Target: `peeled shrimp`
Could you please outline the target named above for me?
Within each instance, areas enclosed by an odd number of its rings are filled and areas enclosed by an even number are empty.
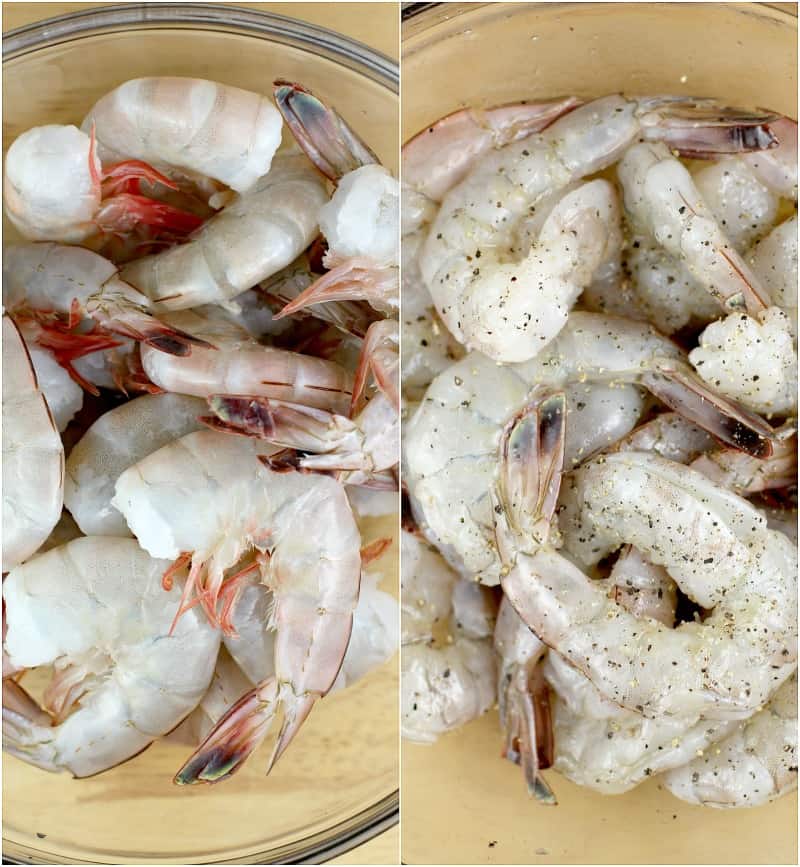
[[[267,98],[259,94],[216,82],[185,77],[161,77],[129,80],[104,96],[96,103],[83,121],[82,128],[87,131],[94,129],[102,159],[132,157],[152,163],[176,167],[218,180],[239,193],[248,192],[270,170],[272,159],[281,142],[281,115]]]
[[[9,753],[48,771],[68,771],[78,778],[98,773],[129,759],[176,726],[198,704],[210,682],[219,645],[219,633],[207,624],[196,610],[188,612],[171,634],[169,629],[181,596],[178,587],[165,594],[160,578],[168,562],[151,559],[132,539],[85,537],[52,550],[12,570],[4,582],[3,595],[8,629],[3,647],[16,670],[53,665],[56,673],[44,697],[50,720],[31,699],[27,708],[3,708],[3,746]]]
[[[402,581],[403,639],[401,685],[401,731],[404,738],[430,744],[442,734],[458,727],[488,710],[495,700],[495,676],[491,636],[494,624],[494,608],[482,588],[472,582],[460,581],[436,552],[413,534],[403,530],[402,535]],[[449,637],[443,646],[436,640],[435,631],[443,627],[448,630]]]
[[[38,382],[22,337],[10,317],[3,316],[3,427],[2,444],[4,475],[2,520],[3,526],[3,573],[13,568],[33,554],[46,539],[59,519],[62,507],[64,472],[64,450],[54,421]]]
[[[178,774],[178,783],[214,782],[234,772],[265,736],[279,704],[284,710],[284,720],[270,767],[284,751],[319,697],[326,695],[335,680],[347,648],[358,592],[360,568],[359,535],[342,487],[330,477],[293,472],[276,474],[259,464],[258,456],[270,452],[254,440],[204,430],[181,438],[136,463],[118,477],[113,503],[122,513],[141,546],[154,555],[193,564],[177,618],[192,605],[191,596],[196,590],[208,616],[230,631],[230,611],[235,610],[237,581],[229,581],[223,589],[224,571],[235,565],[249,549],[270,553],[262,562],[262,580],[272,589],[274,600],[272,620],[276,627],[276,672],[240,700]],[[308,534],[308,515],[314,515],[316,532]],[[221,613],[216,611],[217,600],[223,604]]]
[[[749,263],[770,296],[772,303],[786,312],[794,334],[796,330],[798,281],[798,222],[796,214],[784,221],[756,244],[745,256],[745,260]]]
[[[777,194],[796,202],[798,198],[798,162],[797,139],[797,121],[784,117],[770,122],[770,130],[777,139],[778,146],[770,149],[748,154],[743,157],[760,180]]]
[[[538,270],[539,251],[515,250],[512,238],[518,224],[542,198],[583,177],[613,164],[638,136],[665,140],[689,153],[733,152],[752,147],[766,147],[775,140],[762,124],[771,118],[721,110],[711,102],[665,97],[635,101],[613,96],[589,102],[555,122],[542,134],[505,147],[484,157],[472,172],[447,195],[431,227],[420,261],[422,274],[442,318],[455,337],[469,348],[477,348],[499,361],[523,361],[536,355],[558,332],[575,297],[575,283]],[[539,303],[531,308],[531,286]]]
[[[634,617],[604,595],[580,569],[549,546],[539,528],[545,516],[529,494],[512,503],[513,490],[518,490],[530,451],[525,444],[534,433],[523,421],[510,435],[501,475],[503,487],[496,492],[498,537],[508,573],[502,584],[514,607],[538,636],[585,674],[605,697],[646,717],[702,715],[710,719],[744,719],[759,708],[791,673],[796,665],[796,552],[786,536],[767,529],[765,520],[749,503],[706,480],[701,474],[648,453],[609,454],[579,470],[580,517],[575,527],[561,527],[567,550],[580,552],[582,561],[594,564],[625,541],[633,544],[655,563],[664,566],[681,589],[703,608],[713,609],[701,624],[684,624],[673,630]]]
[[[405,479],[417,518],[425,532],[459,571],[493,585],[498,582],[501,565],[493,543],[493,526],[488,490],[496,469],[496,452],[503,425],[524,406],[534,386],[569,387],[570,409],[577,423],[567,425],[567,467],[608,446],[632,430],[642,410],[642,397],[634,384],[641,385],[730,444],[759,453],[773,432],[758,419],[746,414],[706,390],[690,372],[677,346],[645,324],[594,314],[573,312],[565,329],[546,351],[527,364],[498,366],[479,353],[472,353],[439,375],[432,383],[422,403],[405,428]]]
[[[768,704],[740,726],[733,734],[704,751],[685,765],[668,772],[663,779],[664,787],[679,799],[698,805],[722,808],[758,806],[772,801],[797,788],[797,677],[795,673],[777,690]]]
[[[156,309],[180,310],[210,303],[225,305],[238,295],[290,264],[311,244],[317,232],[319,211],[328,198],[323,180],[303,155],[287,151],[275,157],[269,173],[258,179],[248,191],[237,196],[218,214],[210,219],[185,243],[129,263],[121,271],[121,277],[151,299]]]
[[[66,463],[64,503],[86,535],[129,536],[131,532],[121,513],[111,504],[117,479],[123,471],[163,446],[189,433],[204,428],[198,418],[207,412],[206,404],[197,398],[173,394],[154,394],[139,397],[105,413],[95,421],[72,450]]]
[[[352,378],[346,370],[336,363],[298,353],[262,345],[218,310],[209,307],[165,314],[165,319],[176,326],[189,328],[212,345],[213,349],[195,349],[189,357],[179,359],[173,356],[167,359],[164,353],[153,352],[145,345],[141,350],[142,365],[148,377],[157,385],[167,391],[201,397],[216,395],[261,396],[345,414],[349,410],[352,388]]]

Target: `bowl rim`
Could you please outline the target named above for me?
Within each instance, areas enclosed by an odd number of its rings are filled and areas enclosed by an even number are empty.
[[[12,29],[2,36],[2,57],[4,62],[15,59],[30,52],[88,36],[136,28],[156,29],[173,25],[209,30],[220,29],[292,44],[348,66],[399,95],[400,63],[361,42],[324,27],[272,12],[215,3],[135,3],[86,8]]]
[[[33,52],[91,36],[140,28],[155,30],[172,26],[212,31],[218,30],[290,44],[348,67],[399,96],[400,82],[399,62],[359,41],[332,30],[281,14],[219,3],[188,3],[135,3],[88,8],[49,18],[11,30],[2,35],[2,58],[4,64]],[[332,838],[323,830],[300,842],[300,846],[291,853],[291,861],[286,860],[286,846],[269,854],[257,852],[227,860],[216,860],[208,863],[321,863],[341,855],[385,832],[399,822],[399,788],[374,804],[346,820],[344,830]],[[52,854],[9,839],[3,834],[4,863],[14,864],[81,863],[102,863],[62,858],[54,862]]]

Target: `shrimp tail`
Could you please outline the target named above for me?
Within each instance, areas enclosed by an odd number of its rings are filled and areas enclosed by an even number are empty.
[[[365,389],[368,371],[372,372],[378,386],[399,412],[400,406],[398,373],[399,365],[396,347],[397,336],[395,324],[389,320],[381,320],[372,324],[368,330],[359,358],[358,366],[355,373],[350,412],[351,417],[357,414],[360,407],[360,399]]]
[[[769,112],[747,110],[725,106],[713,99],[676,96],[660,96],[639,101],[638,113],[645,139],[662,141],[672,150],[677,150],[682,156],[692,158],[714,158],[722,154],[732,154],[770,149],[778,146],[778,140],[768,125],[779,120],[779,116]]]
[[[684,417],[701,427],[723,443],[755,457],[764,459],[771,456],[775,434],[774,429],[760,417],[737,403],[714,392],[689,368],[674,361],[664,359],[657,362],[654,369],[643,376],[643,383],[655,396]]]
[[[289,702],[284,702],[284,720],[275,746],[267,767],[266,774],[270,773],[275,764],[285,751],[308,716],[316,701],[319,696],[307,694],[299,697],[295,697]]]
[[[338,114],[334,109],[328,107],[301,85],[280,79],[275,81],[273,93],[276,105],[297,142],[319,171],[335,183],[346,174],[364,165],[379,163],[378,159],[372,151]]]
[[[176,191],[180,188],[175,183],[148,163],[140,160],[130,159],[115,164],[103,170],[102,175],[102,188],[103,198],[109,198],[124,193],[140,194],[140,184],[142,180],[152,185],[159,184],[171,190]],[[94,124],[91,132],[94,136]]]
[[[559,492],[564,458],[566,399],[564,392],[536,388],[532,398],[519,414],[509,421],[503,433],[500,449],[500,477],[495,494],[495,515],[505,518],[512,533],[523,538],[527,536],[544,541],[548,536]]]
[[[212,784],[221,782],[240,770],[246,760],[264,739],[270,728],[277,709],[280,690],[279,683],[274,676],[263,681],[239,699],[225,714],[174,777],[175,785]]]

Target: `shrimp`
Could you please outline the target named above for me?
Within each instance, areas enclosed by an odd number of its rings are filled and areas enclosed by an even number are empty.
[[[69,362],[78,355],[115,345],[115,341],[103,338],[98,341],[93,334],[66,333],[87,317],[100,329],[129,337],[167,353],[188,355],[193,347],[208,346],[205,342],[159,321],[149,314],[147,300],[119,277],[116,267],[106,259],[86,249],[47,243],[8,246],[3,255],[3,295],[5,307],[12,315],[36,320],[40,331],[36,338],[40,344],[50,349],[72,375],[76,375]]]
[[[437,203],[456,185],[461,182],[471,169],[492,150],[526,138],[544,129],[564,114],[580,105],[580,101],[573,97],[534,103],[526,102],[504,105],[484,110],[468,108],[457,111],[434,122],[403,145],[402,160],[403,182],[412,190]]]
[[[496,611],[494,604],[482,589],[474,583],[461,580],[449,568],[440,555],[415,534],[404,529],[401,538],[401,586],[402,612],[401,731],[404,738],[424,743],[432,743],[442,734],[458,727],[484,713],[494,703],[496,678],[490,638],[493,630]]]
[[[567,467],[582,460],[628,433],[635,426],[644,405],[636,385],[641,385],[727,443],[757,454],[770,453],[773,431],[759,419],[716,397],[690,372],[677,346],[645,324],[594,314],[573,311],[566,327],[546,351],[527,364],[499,366],[478,353],[470,354],[438,376],[431,385],[422,404],[405,427],[405,479],[417,518],[427,535],[458,570],[487,584],[497,584],[501,565],[494,546],[489,488],[496,469],[496,452],[503,425],[522,408],[535,386],[569,387],[571,412],[581,412],[581,422],[568,425]],[[590,401],[586,396],[599,389]]]
[[[328,199],[323,180],[301,153],[287,152],[277,155],[268,174],[258,179],[248,191],[236,196],[223,210],[210,219],[183,244],[126,264],[121,271],[121,277],[150,299],[155,310],[181,310],[209,303],[226,305],[236,296],[276,273],[296,259],[312,242],[317,232],[320,208]]]
[[[81,125],[84,130],[94,129],[102,159],[133,157],[157,165],[172,166],[220,181],[238,193],[248,193],[270,170],[273,158],[281,142],[281,117],[273,104],[262,95],[215,82],[185,77],[160,77],[129,80],[104,96],[93,106]]]
[[[639,144],[630,148],[619,164],[618,174],[625,193],[625,205],[634,222],[650,234],[672,255],[682,257],[693,277],[729,309],[737,312],[710,324],[700,336],[700,346],[689,355],[690,360],[701,377],[723,394],[758,412],[786,414],[796,407],[797,361],[788,316],[778,307],[769,307],[769,295],[740,255],[733,249],[699,193],[686,169],[662,144]],[[744,370],[737,360],[743,357],[753,358],[753,363]]]
[[[564,535],[578,535],[566,548],[583,550],[586,561],[595,562],[627,540],[654,563],[664,566],[683,592],[704,608],[712,610],[701,624],[690,623],[668,630],[655,621],[639,619],[627,612],[548,542],[558,464],[555,446],[548,449],[538,483],[525,485],[535,466],[536,442],[557,443],[563,435],[563,410],[542,411],[537,407],[508,427],[502,448],[500,481],[493,491],[499,547],[507,570],[502,588],[522,618],[546,644],[557,651],[590,679],[603,696],[650,719],[667,716],[731,720],[744,719],[762,706],[796,667],[796,552],[786,536],[767,529],[766,521],[750,504],[707,480],[701,474],[648,453],[615,453],[586,464],[577,473],[581,515],[578,528],[561,528]]]
[[[584,176],[610,166],[637,137],[663,139],[691,154],[711,151],[730,152],[771,145],[775,139],[763,125],[773,117],[719,109],[714,102],[665,97],[635,101],[613,96],[590,102],[563,116],[540,135],[509,145],[485,156],[472,172],[446,196],[430,230],[420,260],[421,272],[444,322],[461,344],[485,352],[498,361],[523,361],[533,357],[557,334],[577,296],[567,265],[573,256],[566,255],[560,264],[567,273],[539,270],[540,249],[516,251],[513,241],[517,225],[540,200]],[[537,305],[531,307],[531,286],[536,290]],[[562,257],[553,254],[554,264]]]
[[[399,306],[398,242],[399,238],[399,184],[387,170],[378,164],[378,159],[341,117],[302,86],[280,80],[275,83],[275,101],[296,140],[319,170],[337,185],[331,200],[320,209],[319,225],[328,246],[322,262],[330,270],[310,286],[281,311],[280,316],[290,315],[310,305],[328,301],[365,300],[381,314],[393,314]]]
[[[664,787],[677,797],[690,803],[717,808],[753,807],[768,803],[797,788],[797,675],[793,674],[776,692],[765,708],[740,725],[735,732],[683,766],[670,771],[663,778]]]
[[[64,477],[64,450],[53,418],[39,384],[21,334],[8,316],[3,316],[3,390],[2,411],[3,423],[2,446],[4,475],[2,519],[3,527],[3,548],[2,571],[6,572],[24,561],[34,553],[47,538],[59,519],[62,509]]]
[[[48,665],[55,665],[55,674],[45,695],[45,706],[53,720],[43,718],[19,708],[3,708],[3,748],[27,762],[49,771],[68,771],[76,777],[86,777],[108,769],[136,755],[175,726],[196,707],[210,683],[219,646],[219,632],[211,628],[196,611],[190,612],[170,635],[168,631],[181,595],[177,586],[165,595],[160,579],[167,562],[151,559],[132,539],[84,537],[54,549],[12,570],[4,582],[3,593],[8,630],[3,647],[15,669],[26,669]]]
[[[798,217],[794,215],[783,222],[757,243],[745,256],[745,260],[749,262],[755,274],[759,277],[773,304],[786,312],[794,334],[796,330],[798,281]]]
[[[142,367],[151,381],[166,391],[206,398],[215,395],[231,395],[270,398],[341,413],[348,413],[353,388],[351,375],[338,364],[298,353],[262,345],[217,308],[209,307],[165,314],[166,321],[204,337],[215,349],[195,349],[189,357],[179,358],[150,350],[146,345],[141,348]]]
[[[797,140],[797,122],[789,118],[783,117],[770,122],[770,130],[779,143],[777,147],[743,156],[759,180],[779,195],[796,202],[798,198],[798,163]]]
[[[540,772],[553,764],[553,752],[552,727],[549,697],[541,666],[548,648],[533,634],[505,597],[501,603],[494,634],[494,646],[499,659],[498,688],[501,727],[505,734],[504,756],[521,765],[529,794],[535,796],[539,802],[550,805],[556,804],[556,798]]]
[[[75,414],[80,411],[83,404],[83,390],[70,376],[68,372],[60,365],[51,351],[40,346],[35,342],[38,331],[34,323],[23,320],[16,324],[23,338],[40,389],[44,396],[59,432],[63,432]]]
[[[254,440],[201,430],[168,444],[120,474],[112,504],[120,510],[140,544],[152,555],[192,563],[176,622],[192,606],[191,595],[196,592],[209,618],[231,632],[229,619],[236,606],[237,581],[229,580],[223,590],[224,571],[236,564],[249,549],[270,554],[261,558],[262,579],[273,591],[272,621],[276,628],[275,673],[242,698],[224,718],[175,777],[179,784],[220,781],[235,772],[267,733],[278,706],[284,709],[284,720],[269,767],[281,756],[317,700],[327,693],[336,678],[349,641],[353,613],[358,597],[360,568],[359,535],[342,486],[329,477],[294,472],[277,474],[263,467],[256,458],[270,451]],[[308,516],[313,514],[317,523],[316,533],[308,535]],[[216,609],[218,600],[224,605],[221,614]]]
[[[180,234],[191,232],[203,222],[202,217],[164,202],[140,195],[138,191],[141,180],[176,190],[175,184],[146,163],[130,160],[103,169],[97,156],[94,139],[74,126],[47,125],[30,129],[15,139],[8,151],[4,174],[4,196],[7,215],[26,240],[80,243],[99,232],[125,232],[140,224]]]
[[[131,532],[122,515],[111,503],[116,481],[123,471],[163,446],[189,433],[204,428],[199,419],[208,407],[198,398],[173,394],[143,395],[107,412],[92,424],[72,450],[67,461],[64,489],[64,503],[85,535],[130,536]]]

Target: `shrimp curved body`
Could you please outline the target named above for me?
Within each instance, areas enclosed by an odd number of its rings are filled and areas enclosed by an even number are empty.
[[[197,419],[207,411],[206,402],[194,397],[167,393],[142,396],[107,412],[95,421],[73,448],[66,463],[64,503],[85,535],[131,536],[128,526],[120,512],[111,505],[116,481],[123,471],[163,446],[191,432],[203,429],[203,424]]]
[[[637,385],[641,384],[730,444],[740,440],[736,409],[724,406],[686,374],[684,356],[677,346],[645,324],[596,314],[573,312],[566,327],[548,349],[526,364],[498,366],[486,357],[473,352],[435,378],[423,401],[405,428],[405,479],[420,526],[460,572],[492,585],[498,582],[501,564],[494,546],[489,486],[496,470],[496,452],[503,425],[521,409],[535,386],[568,387],[570,410],[578,423],[567,425],[567,467],[612,444],[633,429],[644,405]],[[754,424],[765,435],[771,435],[759,420],[749,417],[748,424]]]
[[[291,263],[311,244],[317,232],[319,211],[328,199],[323,179],[303,155],[287,152],[276,157],[269,173],[259,178],[247,192],[237,196],[219,213],[210,219],[183,244],[129,263],[123,267],[120,276],[153,301],[155,309],[180,310],[210,303],[223,305]]]
[[[82,128],[87,131],[94,127],[102,159],[135,157],[149,163],[176,167],[218,180],[239,193],[247,192],[268,172],[281,140],[281,116],[270,100],[259,94],[216,82],[186,77],[161,77],[129,80],[104,96],[95,104],[83,121]]]
[[[39,386],[44,396],[59,432],[63,432],[76,413],[80,411],[83,404],[83,390],[70,376],[68,372],[59,364],[52,352],[36,344],[34,336],[28,337],[27,323],[23,322],[18,325],[25,341],[26,346]]]
[[[765,708],[740,725],[736,731],[684,765],[669,772],[663,778],[664,787],[677,797],[692,804],[720,808],[753,807],[768,803],[797,788],[797,678],[796,673],[779,688]]]
[[[558,303],[558,317],[537,322],[542,307],[530,308],[527,295],[538,286],[535,251],[514,251],[513,234],[517,226],[544,197],[614,163],[638,136],[686,144],[688,152],[768,146],[775,140],[753,117],[730,111],[726,120],[703,124],[709,117],[710,104],[665,97],[636,101],[613,95],[581,106],[555,122],[541,134],[506,146],[485,156],[458,186],[449,192],[432,224],[420,261],[423,278],[446,325],[461,343],[489,354],[498,361],[523,361],[533,357],[557,332],[564,321],[572,293],[559,286],[555,296],[548,292],[539,299]],[[696,112],[700,123],[684,122]],[[748,125],[744,134],[737,123],[744,120]],[[525,314],[532,315],[525,326]]]
[[[681,589],[702,607],[713,610],[701,624],[688,623],[672,629],[634,617],[612,601],[577,567],[545,543],[537,545],[526,535],[527,552],[510,553],[504,588],[518,612],[539,637],[585,674],[605,697],[646,717],[702,715],[709,719],[744,719],[765,703],[796,667],[796,550],[784,535],[768,530],[765,519],[750,504],[691,470],[651,454],[631,452],[607,455],[582,467],[576,474],[581,516],[576,526],[561,526],[566,549],[581,554],[581,562],[596,563],[623,542],[631,542],[654,563],[664,566]]]
[[[57,671],[45,697],[52,721],[3,708],[3,748],[22,759],[50,771],[68,771],[77,777],[91,776],[130,758],[176,726],[199,703],[210,682],[219,646],[219,633],[206,624],[197,611],[189,612],[172,634],[167,634],[181,595],[177,586],[167,595],[161,586],[161,574],[168,563],[152,559],[131,539],[85,537],[51,550],[12,570],[4,582],[3,593],[8,630],[3,647],[17,669],[54,665]]]
[[[458,727],[484,713],[494,703],[496,675],[491,640],[495,613],[494,606],[478,585],[459,579],[436,552],[415,535],[402,530],[402,610],[401,733],[405,739],[431,744],[441,735]],[[435,632],[440,628],[448,629],[448,637],[443,643],[436,640]]]
[[[178,775],[178,783],[214,782],[234,772],[266,734],[279,705],[284,708],[284,720],[272,763],[281,755],[317,700],[326,694],[335,680],[348,645],[353,614],[358,597],[360,569],[360,538],[343,487],[329,477],[294,472],[274,473],[260,464],[258,457],[270,451],[254,440],[202,430],[170,443],[126,470],[118,479],[113,503],[122,513],[140,544],[155,556],[185,560],[191,551],[192,566],[179,615],[192,606],[191,596],[196,590],[208,616],[230,632],[229,612],[236,607],[236,583],[223,587],[224,571],[235,565],[250,549],[270,554],[262,563],[262,580],[272,589],[274,601],[272,620],[276,628],[275,674],[246,695],[222,721]],[[320,532],[308,535],[308,514],[314,514]],[[224,604],[221,614],[216,609],[218,600]]]
[[[233,395],[269,398],[345,414],[349,411],[353,377],[341,366],[333,362],[260,344],[217,309],[208,308],[165,314],[165,320],[177,326],[189,328],[212,345],[213,349],[195,349],[190,356],[179,358],[152,351],[146,345],[141,348],[142,365],[148,377],[166,391],[206,398],[216,395]]]
[[[747,253],[745,257],[769,294],[773,304],[786,312],[794,334],[796,330],[798,281],[798,221],[795,215],[784,221],[763,238]]]
[[[46,539],[58,521],[62,511],[64,476],[64,451],[59,434],[37,379],[22,337],[10,318],[3,315],[3,390],[2,411],[3,419],[2,446],[4,475],[2,516],[3,530],[3,573],[29,558]]]

